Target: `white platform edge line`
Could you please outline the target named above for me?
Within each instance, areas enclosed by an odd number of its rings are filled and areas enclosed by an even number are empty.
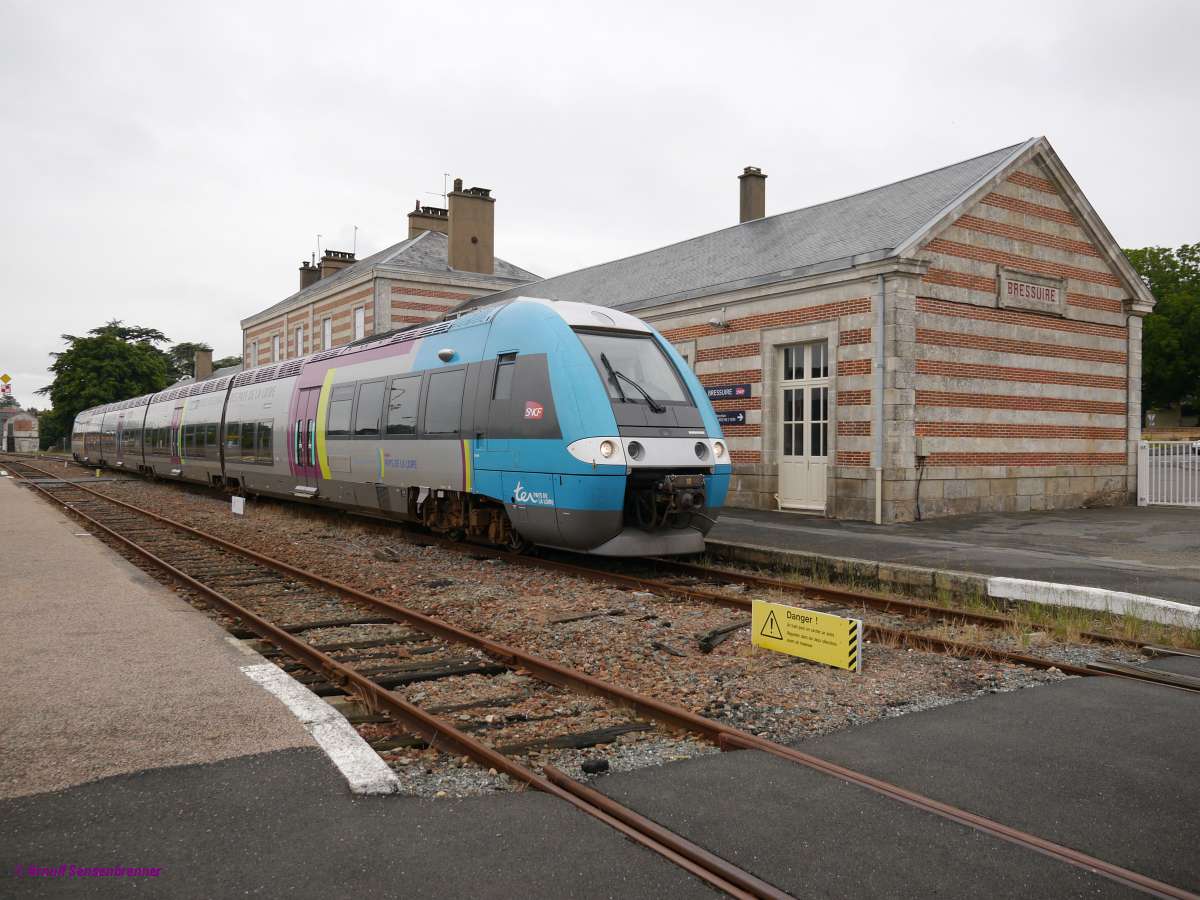
[[[994,598],[1018,600],[1058,606],[1065,606],[1132,616],[1167,625],[1188,628],[1200,628],[1200,608],[1186,604],[1150,596],[1091,587],[1004,577],[991,577],[987,583],[988,594]]]
[[[353,793],[368,795],[390,794],[399,791],[399,782],[394,773],[340,713],[298,681],[272,663],[241,666],[242,673],[279,699],[304,726],[346,779]]]

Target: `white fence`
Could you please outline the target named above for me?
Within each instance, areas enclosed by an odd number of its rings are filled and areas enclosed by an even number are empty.
[[[1190,441],[1140,441],[1138,456],[1138,505],[1166,505],[1200,507],[1200,445]]]

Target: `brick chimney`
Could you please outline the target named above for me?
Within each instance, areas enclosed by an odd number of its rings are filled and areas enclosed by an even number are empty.
[[[321,270],[315,265],[305,260],[300,268],[300,290],[304,290],[319,280],[321,276]]]
[[[739,177],[740,187],[740,223],[765,218],[765,183],[767,176],[757,167],[747,166]]]
[[[424,205],[418,200],[413,211],[408,214],[410,239],[417,236],[425,231],[432,231],[448,235],[449,229],[448,209]]]
[[[448,252],[450,269],[488,274],[494,273],[494,199],[490,195],[490,189],[477,187],[464,189],[461,177],[454,180],[454,189],[449,195],[449,207]]]
[[[196,350],[194,354],[194,379],[197,381],[207,378],[213,374],[213,351],[209,349],[207,350]]]
[[[320,273],[319,277],[323,279],[337,272],[354,264],[356,260],[354,254],[350,252],[330,250],[326,250],[322,255],[320,262]]]

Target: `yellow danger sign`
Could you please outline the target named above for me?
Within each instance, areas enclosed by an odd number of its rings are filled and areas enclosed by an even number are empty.
[[[815,611],[755,600],[753,604],[751,636],[754,645],[855,672],[861,672],[861,620],[845,618]]]
[[[1,375],[0,376],[0,383],[7,384],[11,381],[10,376],[6,373]]]

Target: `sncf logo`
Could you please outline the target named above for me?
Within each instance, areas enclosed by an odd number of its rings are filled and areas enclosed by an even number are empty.
[[[535,401],[526,401],[524,415],[524,419],[543,419],[545,410],[544,405]]]

